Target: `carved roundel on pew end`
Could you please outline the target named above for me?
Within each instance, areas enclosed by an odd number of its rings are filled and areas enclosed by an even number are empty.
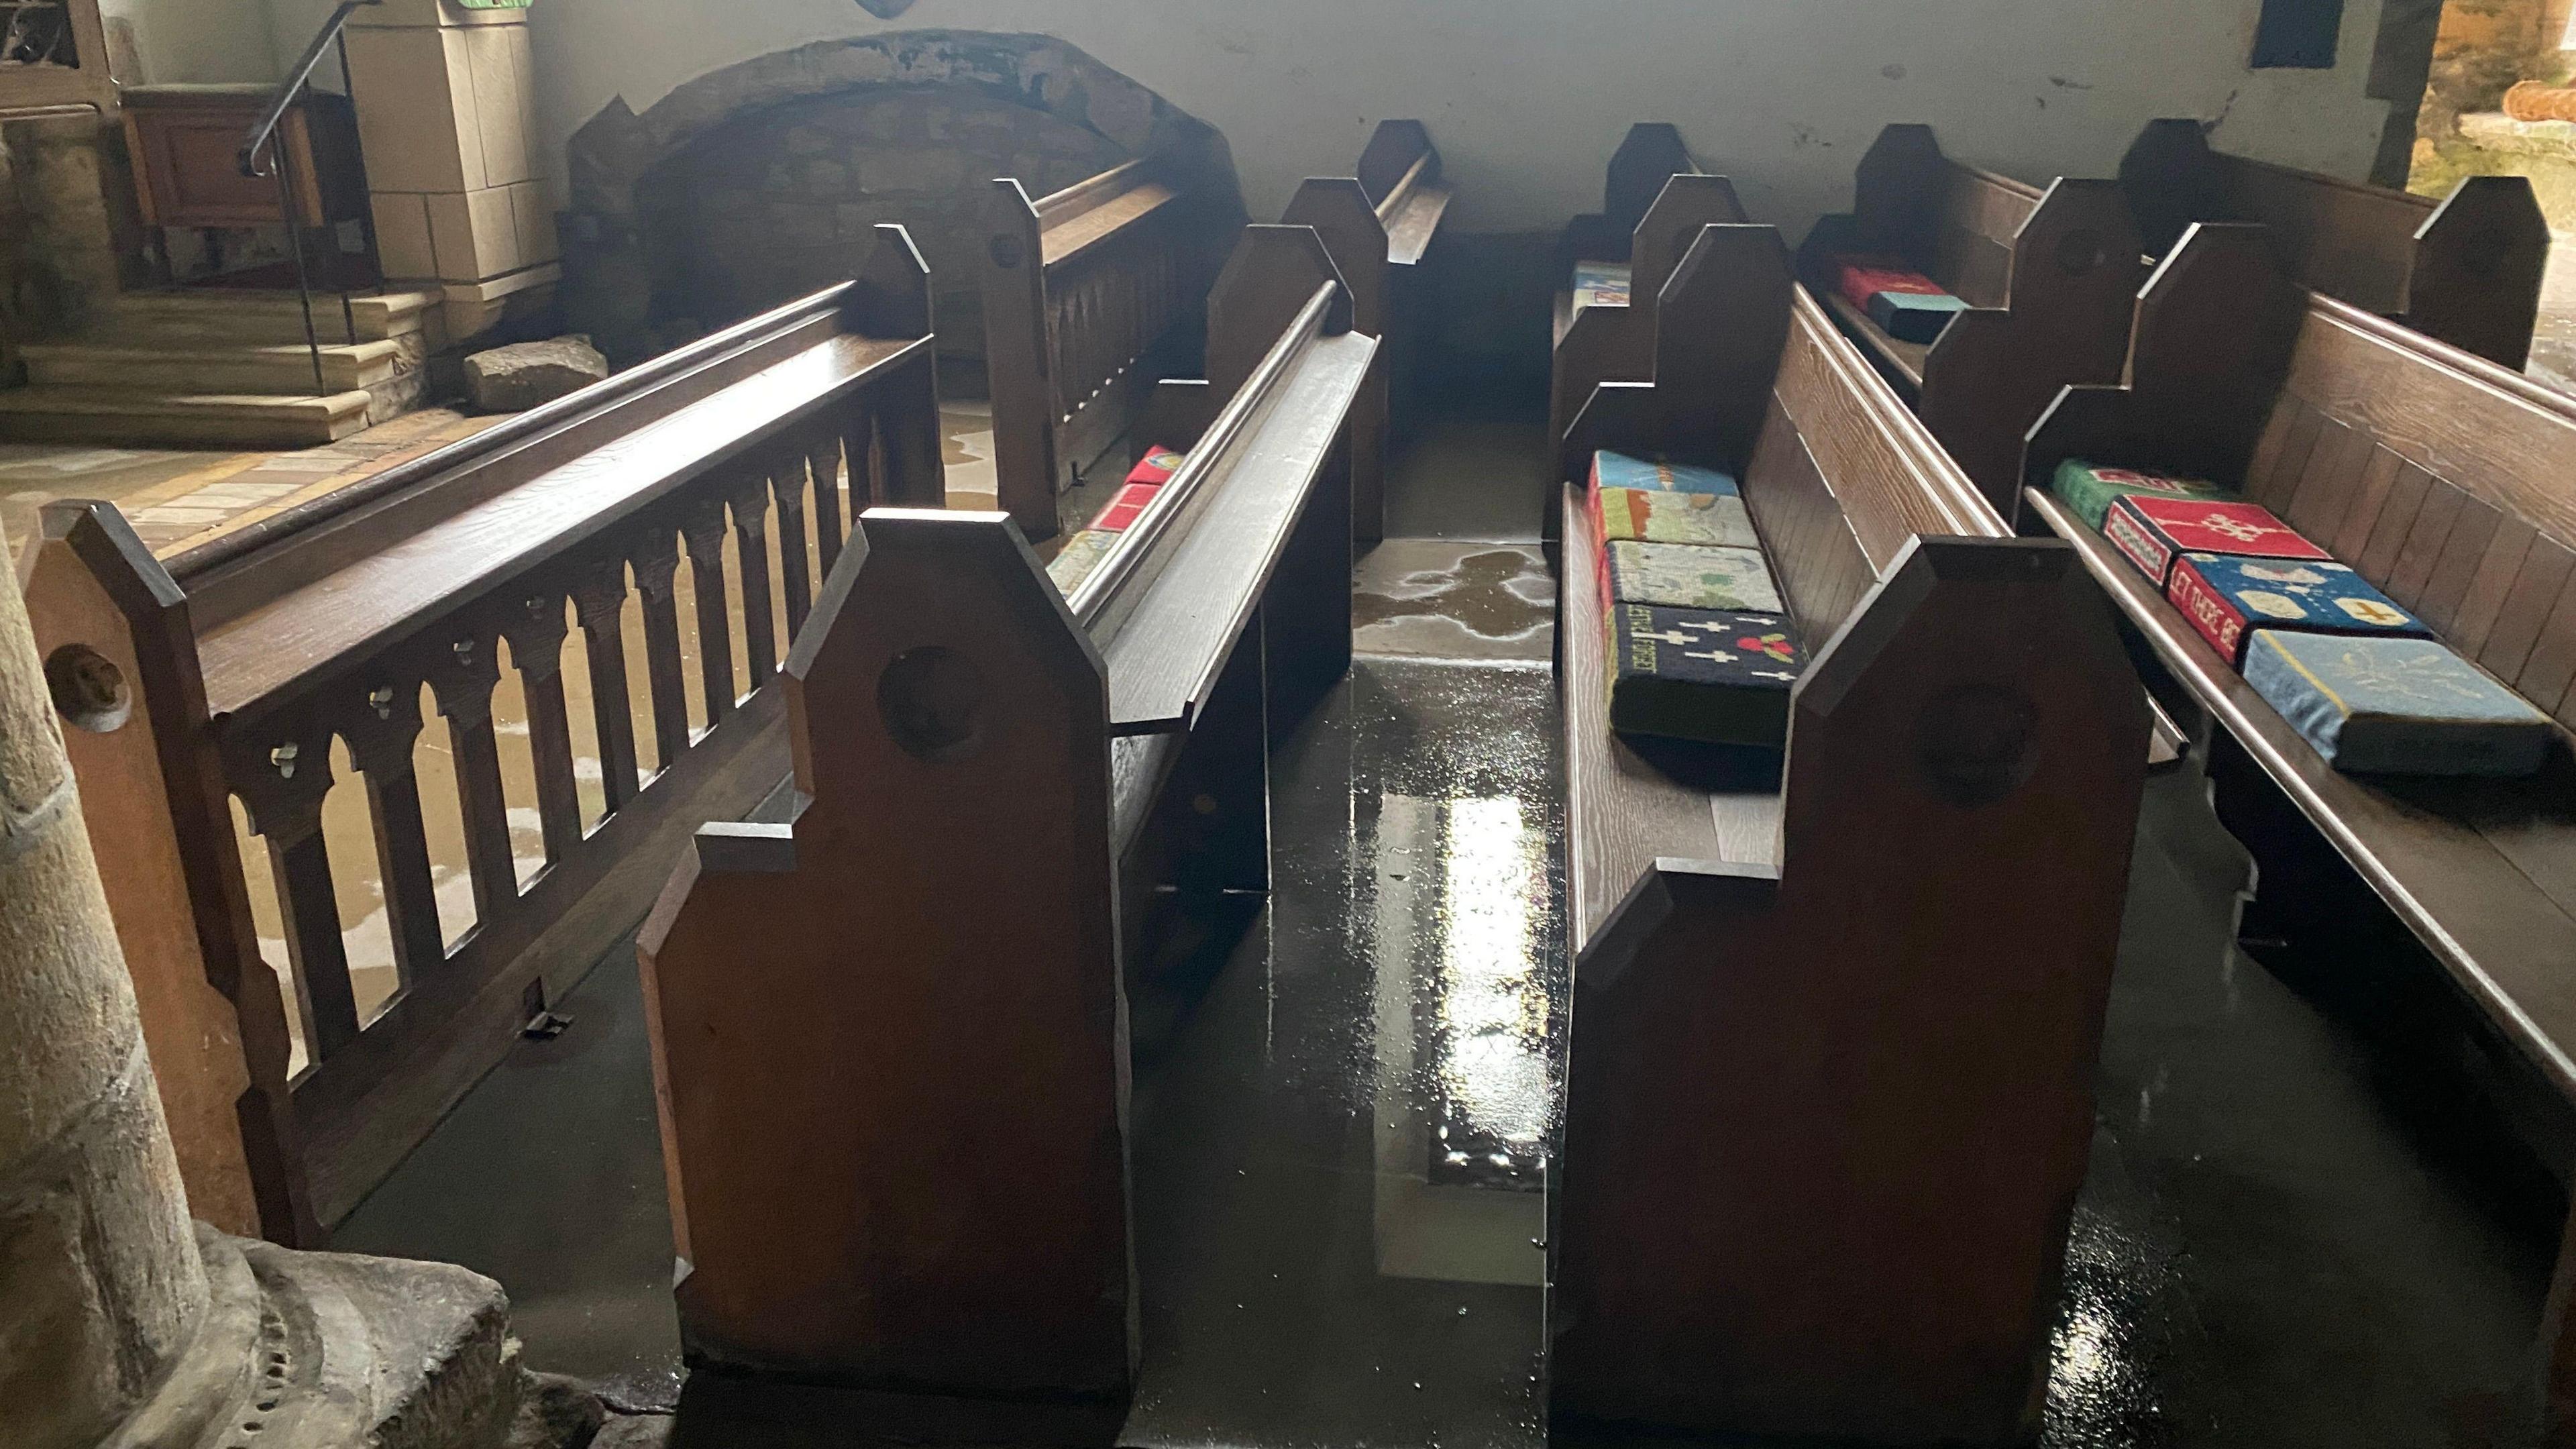
[[[999,234],[992,237],[989,243],[989,254],[996,267],[1006,270],[1018,269],[1024,259],[1022,242],[1018,237],[1006,234]]]
[[[2069,232],[2060,238],[2055,249],[2055,258],[2060,269],[2068,276],[2079,277],[2090,273],[2109,261],[2109,250],[2099,232],[2089,228],[2080,228]]]
[[[986,688],[980,669],[965,654],[934,644],[908,650],[897,656],[881,674],[877,693],[881,717],[897,745],[916,758],[935,763],[948,763],[971,757],[982,747]]]
[[[2019,692],[1990,684],[1968,683],[1952,687],[1933,702],[1916,724],[1917,762],[1937,795],[1953,804],[1967,809],[1993,804],[2013,794],[2029,777],[2035,765],[2032,743],[2039,717],[2032,702]]]
[[[74,643],[57,648],[45,661],[44,672],[53,702],[66,723],[90,733],[110,733],[122,727],[132,715],[132,695],[121,669],[90,646]]]

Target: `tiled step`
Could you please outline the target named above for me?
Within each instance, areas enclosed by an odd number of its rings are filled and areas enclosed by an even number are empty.
[[[310,396],[315,392],[314,355],[300,343],[201,348],[140,334],[116,334],[69,342],[28,344],[21,349],[32,385],[41,388],[117,389],[137,393],[232,393]],[[385,339],[322,348],[322,388],[333,393],[378,387],[419,362],[420,349],[408,339]]]
[[[117,299],[115,313],[119,332],[146,331],[175,345],[290,345],[305,342],[304,314],[296,292],[204,289],[179,292],[129,293]],[[312,317],[317,336],[325,343],[348,342],[353,325],[356,342],[378,341],[423,330],[441,299],[437,292],[409,291],[351,298],[345,318],[338,293],[319,293],[313,298]]]
[[[0,439],[16,441],[246,448],[285,448],[321,445],[354,434],[368,425],[372,398],[364,389],[314,396],[141,392],[89,387],[28,387],[0,392]]]

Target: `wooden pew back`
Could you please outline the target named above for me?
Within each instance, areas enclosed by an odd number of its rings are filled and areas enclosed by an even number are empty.
[[[46,648],[91,650],[137,686],[132,718],[122,729],[74,731],[73,756],[99,829],[117,831],[116,855],[148,864],[110,881],[111,903],[139,974],[210,981],[234,1003],[246,1079],[269,1103],[240,1126],[266,1232],[301,1242],[347,1213],[496,1059],[531,1000],[567,991],[642,913],[656,878],[699,819],[747,807],[784,773],[775,696],[776,615],[798,626],[812,600],[810,559],[836,559],[846,518],[873,502],[937,504],[943,495],[926,273],[901,228],[884,227],[862,279],[792,304],[259,527],[158,564],[107,504],[56,504],[28,561],[27,594]],[[475,925],[452,942],[444,939],[414,758],[425,688],[448,730]],[[524,705],[545,868],[522,884],[495,708],[505,653]],[[355,882],[383,900],[398,986],[378,1016],[362,1021],[343,932],[343,902]],[[288,1000],[262,960],[230,814],[236,798],[266,845],[291,965]],[[337,744],[349,751],[376,831],[375,868],[332,860],[322,823]],[[601,772],[600,810],[584,809],[562,669],[564,645],[577,628],[588,667]],[[675,582],[683,545],[694,569],[701,731],[692,725]],[[748,659],[732,659],[727,544],[738,559]],[[640,613],[646,679],[628,678],[629,605]],[[652,774],[634,721],[646,702]],[[157,1023],[183,1041],[203,1023]],[[172,1074],[203,1051],[172,1052]]]
[[[2145,271],[2126,204],[2113,182],[2063,178],[2044,189],[1946,158],[1928,126],[1891,125],[1858,166],[1854,212],[1822,218],[1799,249],[1800,276],[2002,514],[2010,516],[2018,486],[2022,436],[2063,385],[2117,380],[2126,349],[2129,313]],[[1929,348],[1890,338],[1836,289],[1835,258],[1848,252],[1897,255],[1971,305]]]
[[[2217,152],[2197,120],[2167,119],[2150,122],[2125,157],[2120,174],[2151,256],[2167,255],[2194,221],[2234,221],[2267,225],[2291,281],[2519,371],[2528,359],[2551,236],[2528,179],[2514,175],[2465,178],[2444,201]]]
[[[1129,1071],[1123,966],[1154,863],[1170,861],[1182,896],[1268,887],[1266,742],[1292,700],[1349,662],[1348,416],[1374,355],[1319,240],[1304,227],[1251,227],[1210,295],[1209,392],[1222,396],[1176,475],[1083,582],[1061,595],[1006,515],[884,510],[865,514],[789,664],[787,701],[801,810],[789,823],[709,827],[639,935],[679,1255],[693,1267],[676,1292],[693,1361],[901,1393],[1116,1405],[1134,1386],[1138,1323],[1128,1199]],[[961,901],[956,876],[1007,858],[1018,885]]]
[[[1055,495],[1127,428],[1155,380],[1187,368],[1208,288],[1244,218],[1230,160],[1220,139],[1133,160],[1033,202],[1015,179],[998,179],[993,185],[982,278],[1000,503],[1030,538],[1049,538],[1056,532]]]
[[[2093,1133],[2092,1081],[2142,776],[2147,717],[2101,599],[2070,548],[2011,540],[1999,516],[1799,287],[1770,228],[1710,227],[1669,287],[1654,384],[1604,384],[1576,422],[1571,444],[1732,465],[1814,658],[1794,695],[1784,779],[1773,782],[1608,734],[1602,709],[1603,629],[1590,516],[1569,489],[1563,592],[1575,990],[1560,1186],[1551,1227],[1551,1405],[1559,1426],[1604,1421],[1707,1433],[1882,1442],[2009,1442],[2033,1435],[2067,1218]]]
[[[2076,390],[2033,439],[2034,470],[2081,448],[2236,482],[2534,702],[2576,726],[2576,592],[2561,589],[2576,564],[2576,500],[2565,487],[2567,460],[2576,456],[2576,399],[2342,301],[2292,286],[2275,264],[2260,227],[2203,224],[2169,258],[2140,299],[2131,390]]]

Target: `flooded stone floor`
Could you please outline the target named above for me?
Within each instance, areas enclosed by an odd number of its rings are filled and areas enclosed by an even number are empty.
[[[1405,460],[1390,511],[1415,527],[1363,563],[1360,660],[1273,761],[1274,893],[1230,950],[1211,953],[1194,1006],[1140,1068],[1134,1158],[1146,1360],[1124,1442],[1152,1446],[1540,1446],[1538,1237],[1565,1013],[1562,791],[1545,597],[1518,513],[1535,518],[1536,481],[1499,469],[1509,424],[1476,419],[1444,436],[1473,444]],[[2054,1343],[2046,1446],[2507,1445],[2555,1241],[2551,1202],[2502,1188],[2431,1141],[2409,1064],[2351,1027],[2331,1000],[2292,991],[2233,947],[2233,902],[2247,869],[2187,767],[2150,782],[2101,1068],[2096,1151],[2075,1215],[2066,1311]],[[339,1248],[459,1260],[504,1282],[532,1366],[601,1379],[626,1409],[668,1408],[679,1386],[669,1232],[639,991],[630,956],[616,952],[559,1006],[575,1023],[559,1040],[523,1043],[339,1231]],[[662,1442],[668,1422],[623,1425],[619,1444]],[[675,1444],[729,1444],[683,1423]]]

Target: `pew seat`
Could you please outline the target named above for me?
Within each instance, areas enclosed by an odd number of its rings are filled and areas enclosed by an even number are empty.
[[[2357,776],[2336,771],[2115,551],[2041,486],[2063,459],[2154,467],[2237,484],[2430,626],[2442,640],[2565,726],[2576,722],[2575,514],[2564,469],[2576,452],[2576,400],[2367,310],[2290,284],[2262,226],[2199,224],[2168,257],[2140,298],[2128,387],[2070,388],[2031,435],[2025,524],[2073,541],[2154,663],[2148,681],[2208,746],[2212,805],[2257,863],[2240,933],[2249,951],[2294,970],[2381,970],[2413,953],[2448,980],[2504,1047],[2538,1091],[2576,1102],[2576,765],[2563,735],[2539,776],[2518,781]],[[2576,1429],[2576,1358],[2556,1309],[2542,1330],[2554,1433]],[[2561,1249],[2555,1304],[2576,1286],[2576,1251]]]

